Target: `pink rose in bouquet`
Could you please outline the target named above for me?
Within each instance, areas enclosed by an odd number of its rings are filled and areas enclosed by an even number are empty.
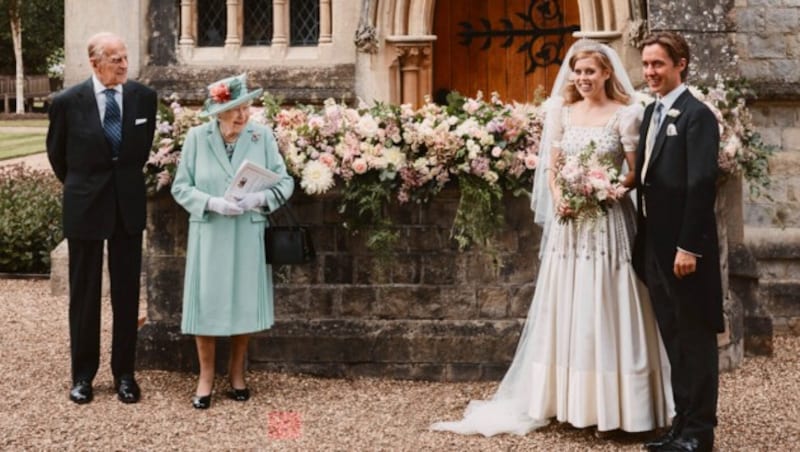
[[[570,155],[562,155],[555,164],[555,182],[561,193],[560,199],[556,209],[556,215],[560,223],[590,221],[605,214],[610,205],[625,196],[627,189],[621,184],[622,180],[615,164],[610,155],[603,156],[595,153],[595,143],[591,142],[581,153]]]

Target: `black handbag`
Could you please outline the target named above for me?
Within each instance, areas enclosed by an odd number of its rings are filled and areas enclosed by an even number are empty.
[[[278,189],[272,188],[271,190],[278,201],[282,204],[283,208],[277,211],[284,211],[284,217],[288,219],[287,225],[279,225],[276,220],[277,215],[273,212],[268,215],[270,224],[265,230],[265,241],[266,263],[273,265],[287,265],[308,263],[314,260],[316,255],[312,239],[308,229],[298,223],[289,203]]]

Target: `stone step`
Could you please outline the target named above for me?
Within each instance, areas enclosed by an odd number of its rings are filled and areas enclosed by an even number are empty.
[[[375,376],[409,379],[447,381],[497,380],[502,378],[513,356],[524,319],[489,320],[378,320],[356,319],[321,319],[317,320],[278,320],[272,329],[255,335],[251,339],[248,354],[250,368],[277,371],[298,372],[321,376],[341,378]],[[146,324],[139,334],[137,358],[139,368],[153,368],[175,370],[193,370],[196,366],[196,354],[192,337],[180,334],[178,323],[174,323],[169,327]]]

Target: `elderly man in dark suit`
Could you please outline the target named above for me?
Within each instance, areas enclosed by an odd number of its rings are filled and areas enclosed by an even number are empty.
[[[710,451],[713,447],[718,389],[718,357],[716,333],[723,331],[722,297],[718,242],[714,206],[718,171],[719,129],[715,115],[689,92],[685,84],[690,57],[688,44],[682,36],[666,32],[652,35],[643,41],[642,58],[645,80],[658,99],[645,110],[637,156],[638,229],[633,258],[637,273],[646,282],[672,369],[671,379],[676,410],[671,429],[663,436],[645,445],[651,450]]]
[[[98,33],[88,41],[88,55],[94,73],[91,78],[60,93],[55,97],[49,112],[50,124],[47,139],[47,152],[54,173],[63,184],[63,230],[68,241],[70,291],[69,314],[72,372],[71,401],[80,404],[89,402],[93,399],[92,384],[99,365],[101,277],[104,241],[106,242],[113,314],[113,333],[111,366],[118,398],[124,403],[136,403],[140,398],[140,389],[134,377],[135,357],[138,323],[138,305],[140,285],[142,232],[145,226],[146,194],[143,171],[154,136],[157,99],[155,91],[139,83],[127,80],[128,60],[126,45],[120,37],[110,33]]]

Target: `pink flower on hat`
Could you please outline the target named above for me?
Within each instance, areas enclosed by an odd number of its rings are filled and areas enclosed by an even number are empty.
[[[216,103],[220,103],[228,101],[231,99],[231,95],[230,91],[228,87],[225,83],[220,82],[209,89],[209,93],[212,100]]]

